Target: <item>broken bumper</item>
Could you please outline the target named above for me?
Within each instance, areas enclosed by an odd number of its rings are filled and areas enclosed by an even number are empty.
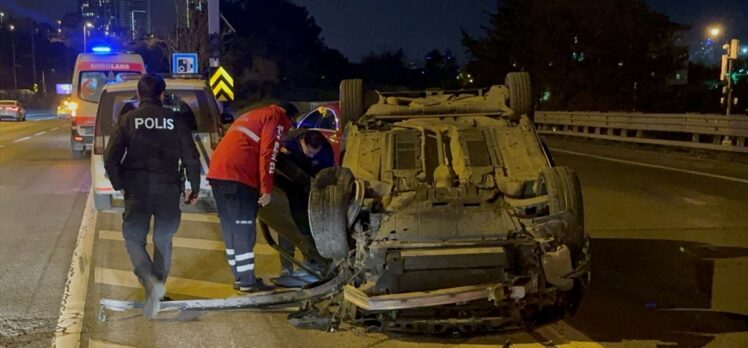
[[[486,284],[457,287],[421,292],[412,292],[374,296],[368,296],[362,291],[349,285],[345,286],[343,290],[345,300],[364,310],[371,311],[397,310],[455,304],[479,300],[502,301],[506,299],[513,299],[518,300],[524,297],[526,290],[523,286],[507,286],[501,283]]]

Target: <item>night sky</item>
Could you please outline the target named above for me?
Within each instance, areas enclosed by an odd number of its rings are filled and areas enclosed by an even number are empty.
[[[291,0],[300,5],[305,6],[322,29],[322,35],[329,47],[338,49],[349,58],[356,60],[373,51],[403,48],[411,58],[418,59],[431,49],[451,49],[464,62],[464,53],[460,43],[462,29],[472,34],[481,34],[480,26],[488,23],[485,11],[493,11],[496,0]],[[693,25],[691,39],[696,40],[701,37],[706,26],[713,22],[723,23],[728,36],[741,38],[741,42],[748,43],[748,0],[646,0],[653,8],[668,15],[675,21]],[[6,12],[32,17],[42,21],[52,22],[64,12],[76,11],[77,0],[0,0],[0,9]],[[174,0],[151,0],[154,12],[174,14]],[[174,21],[158,21],[159,25],[153,28],[158,31],[166,31]]]

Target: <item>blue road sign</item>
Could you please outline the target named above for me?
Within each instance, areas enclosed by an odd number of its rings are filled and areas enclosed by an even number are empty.
[[[173,53],[172,56],[172,70],[171,68],[173,74],[198,74],[199,72],[198,56],[197,53]]]

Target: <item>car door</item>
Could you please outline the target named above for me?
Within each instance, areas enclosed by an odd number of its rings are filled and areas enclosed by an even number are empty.
[[[317,108],[305,115],[296,123],[296,128],[314,130],[319,132],[325,137],[332,147],[334,154],[335,163],[340,164],[342,147],[343,135],[342,125],[340,121],[338,103],[331,103]]]

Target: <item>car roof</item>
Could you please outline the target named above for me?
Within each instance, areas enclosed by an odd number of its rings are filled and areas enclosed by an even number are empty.
[[[206,84],[205,80],[197,79],[164,79],[167,89],[174,90],[201,90],[205,88]],[[121,82],[105,84],[104,90],[109,92],[136,91],[138,80],[129,80]]]

